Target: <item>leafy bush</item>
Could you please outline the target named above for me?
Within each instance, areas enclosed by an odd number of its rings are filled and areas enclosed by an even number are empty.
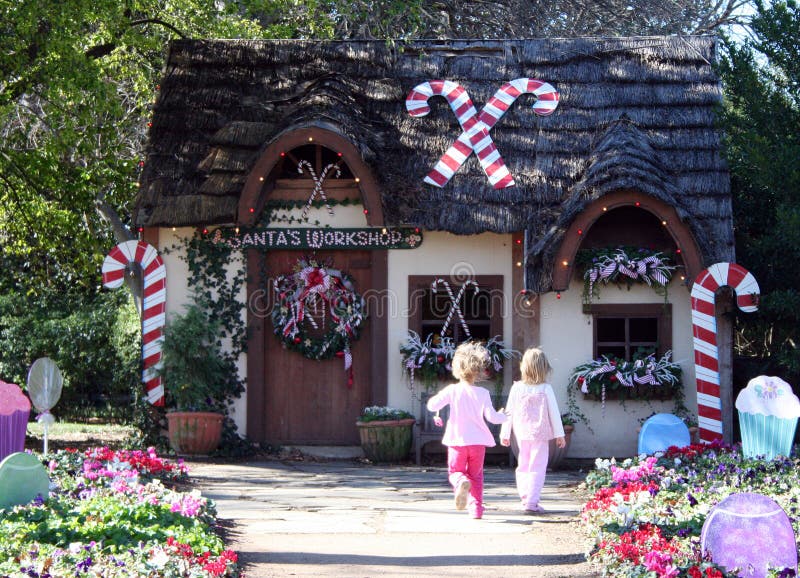
[[[79,418],[97,415],[124,420],[129,417],[130,398],[140,393],[139,361],[141,348],[138,316],[125,292],[104,292],[95,296],[51,294],[40,298],[28,298],[19,294],[0,295],[0,379],[25,387],[29,366],[39,357],[47,356],[55,361],[65,376],[62,397],[54,412],[61,418]]]

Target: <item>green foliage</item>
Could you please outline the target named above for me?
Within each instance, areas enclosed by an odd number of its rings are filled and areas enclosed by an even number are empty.
[[[132,307],[128,296],[120,292],[101,294],[91,299],[80,294],[68,295],[48,294],[38,299],[27,299],[15,294],[0,296],[0,378],[25,387],[29,366],[39,357],[47,356],[54,360],[65,376],[61,400],[53,412],[60,418],[78,418],[99,413],[107,417],[125,420],[130,419],[125,407],[130,397],[140,392],[139,358],[140,354],[138,317]]]
[[[164,332],[161,373],[166,394],[167,405],[181,411],[224,411],[231,398],[239,396],[242,390],[233,361],[222,356],[219,320],[209,315],[201,301],[188,304],[183,314],[172,316],[166,326]]]
[[[800,154],[800,10],[796,2],[759,3],[752,22],[753,38],[742,45],[727,43],[720,67],[725,89],[723,124],[727,137],[727,155],[731,170],[737,261],[753,273],[760,285],[762,296],[757,314],[740,315],[737,343],[738,354],[769,361],[770,367],[778,366],[786,380],[795,381],[800,378],[800,353],[794,331],[800,322],[800,270],[796,266],[800,258],[800,166],[797,162]]]
[[[224,549],[224,542],[214,531],[216,519],[214,505],[197,491],[185,493],[171,488],[186,483],[186,467],[160,459],[151,448],[146,452],[92,448],[85,452],[61,451],[43,458],[52,483],[49,497],[3,511],[0,517],[0,576],[144,576],[183,577],[238,576],[237,555]]]

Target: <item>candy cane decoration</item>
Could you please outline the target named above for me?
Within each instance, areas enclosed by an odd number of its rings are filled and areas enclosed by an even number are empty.
[[[142,341],[142,355],[143,365],[142,380],[145,384],[148,402],[157,406],[164,406],[164,390],[161,379],[157,372],[161,365],[161,358],[163,335],[162,331],[165,324],[166,268],[156,249],[147,243],[133,240],[119,244],[106,256],[102,266],[103,285],[111,290],[122,285],[126,267],[132,262],[139,264],[143,272]]]
[[[479,113],[465,89],[454,81],[434,80],[422,83],[412,89],[406,99],[406,108],[413,117],[426,116],[431,111],[426,101],[433,96],[443,96],[448,102],[462,128],[463,132],[444,154],[423,181],[443,188],[474,150],[484,171],[495,190],[515,185],[514,181],[491,137],[488,133],[521,94],[533,94],[538,98],[533,106],[534,113],[541,116],[552,114],[558,105],[559,94],[550,84],[530,78],[519,78],[502,85]]]
[[[324,167],[319,177],[317,177],[311,164],[305,160],[298,161],[298,173],[302,174],[304,166],[314,182],[314,188],[303,210],[302,215],[305,219],[314,199],[318,194],[323,201],[330,215],[333,216],[334,212],[330,205],[321,184],[326,180],[328,170],[334,169],[337,178],[341,176],[341,170],[339,166],[335,164],[329,164]]]
[[[453,294],[452,290],[449,284],[446,280],[440,278],[433,281],[431,287],[433,292],[437,292],[437,284],[443,284],[450,298],[451,306],[441,331],[441,336],[444,336],[450,323],[454,313],[458,313],[459,321],[468,338],[472,337],[462,311],[459,304],[460,300],[468,286],[473,286],[477,292],[478,284],[473,280],[467,280],[461,287],[457,296]]]
[[[748,313],[756,311],[760,292],[758,284],[752,274],[738,264],[722,262],[715,264],[704,270],[696,277],[691,292],[693,339],[695,355],[695,371],[697,386],[698,418],[701,442],[707,443],[722,438],[722,421],[716,321],[715,312],[715,291],[721,287],[728,286],[735,290],[738,309]]]

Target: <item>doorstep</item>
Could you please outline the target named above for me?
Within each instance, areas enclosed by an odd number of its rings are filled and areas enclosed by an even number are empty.
[[[295,450],[305,455],[317,458],[336,459],[347,459],[364,458],[364,453],[360,446],[286,446],[289,451]]]

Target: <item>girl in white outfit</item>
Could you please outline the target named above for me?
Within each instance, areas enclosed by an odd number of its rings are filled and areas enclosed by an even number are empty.
[[[509,420],[502,425],[500,433],[500,444],[509,447],[512,431],[516,438],[519,449],[516,473],[516,485],[525,512],[533,514],[544,511],[538,504],[545,477],[549,451],[549,440],[555,438],[556,445],[560,448],[565,447],[565,437],[558,406],[552,387],[547,381],[552,369],[543,351],[537,348],[531,348],[526,351],[520,365],[522,379],[512,385],[506,407]]]

